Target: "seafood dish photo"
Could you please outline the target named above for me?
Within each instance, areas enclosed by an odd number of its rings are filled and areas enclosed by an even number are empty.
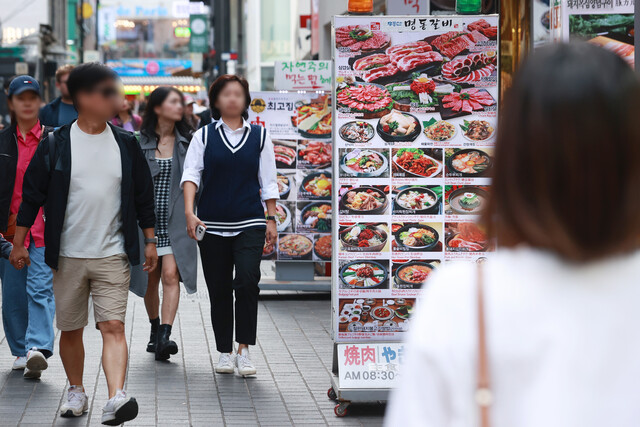
[[[357,187],[346,192],[340,199],[341,208],[347,209],[349,211],[354,214],[381,214],[387,206],[387,196],[380,190],[373,187]]]
[[[491,165],[491,159],[485,152],[475,149],[465,149],[456,152],[449,157],[448,164],[450,168],[450,172],[464,176],[481,176],[488,170]]]
[[[496,70],[496,64],[495,66],[496,56],[493,52],[491,56],[487,53],[474,53],[463,58],[454,60],[447,63],[442,66],[442,77],[450,81],[457,83],[465,83],[478,82],[483,78],[491,76]]]
[[[470,88],[468,89],[463,89],[459,92],[454,92],[441,98],[441,103],[442,109],[441,114],[443,119],[448,118],[455,117],[466,114],[471,114],[475,111],[484,111],[485,107],[492,106],[497,103],[490,93],[483,89]]]
[[[296,156],[296,149],[282,143],[278,143],[278,141],[274,141],[274,149],[276,164],[276,168],[290,168],[295,166]]]
[[[402,265],[396,269],[395,275],[396,283],[400,285],[412,285],[410,286],[422,285],[427,279],[434,269],[432,265],[424,262],[414,261]]]
[[[477,252],[486,251],[488,243],[486,234],[474,223],[452,223],[447,225],[447,234],[451,236],[447,241],[446,245],[448,251],[457,252]]]
[[[317,239],[314,245],[314,251],[317,257],[323,260],[330,260],[332,256],[332,239],[331,235],[326,235]]]
[[[490,139],[494,134],[495,129],[491,123],[485,120],[475,120],[469,121],[465,120],[460,126],[463,132],[463,136],[469,140],[476,142],[477,141],[484,141]]]
[[[482,211],[486,204],[488,199],[488,193],[483,189],[476,187],[462,187],[452,192],[448,197],[448,203],[453,213],[465,215],[472,214],[476,214]]]
[[[395,199],[395,203],[401,212],[394,212],[403,214],[408,213],[412,214],[423,213],[429,213],[434,210],[433,208],[437,207],[438,197],[434,191],[425,187],[410,187],[399,192]]]
[[[419,136],[421,129],[418,119],[414,116],[410,114],[401,112],[393,109],[389,114],[381,117],[377,126],[377,131],[381,138],[388,142],[413,141]]]
[[[394,102],[387,89],[383,86],[372,84],[354,83],[356,84],[344,85],[339,86],[337,90],[337,106],[346,108],[352,113],[361,113],[365,119],[377,118],[385,115],[392,109]]]
[[[369,141],[375,136],[375,132],[373,126],[367,122],[361,121],[353,121],[344,124],[340,127],[339,132],[341,138],[346,141],[352,143],[364,143]]]
[[[394,233],[396,242],[399,247],[403,247],[409,250],[421,251],[433,249],[438,244],[439,238],[438,232],[433,228],[429,226],[421,224],[408,224],[403,226]]]
[[[321,169],[327,167],[331,164],[332,154],[332,145],[330,142],[312,141],[299,143],[298,156],[299,167],[304,166]]]
[[[437,142],[442,142],[450,140],[455,136],[456,128],[454,125],[447,121],[443,120],[436,121],[434,118],[429,121],[424,123],[424,133],[428,139]]]
[[[372,30],[366,27],[358,25],[350,25],[336,28],[335,33],[335,37],[336,47],[356,52],[359,51],[371,51],[383,49],[390,44],[390,36],[382,31]]]
[[[331,172],[319,172],[307,175],[302,182],[300,190],[301,195],[305,196],[312,199],[330,199],[331,195],[332,183]]]
[[[372,150],[367,149],[363,150],[357,148],[350,151],[346,152],[341,161],[341,169],[348,175],[358,177],[372,177],[381,175],[388,169],[388,160],[382,153]]]
[[[320,232],[331,232],[332,208],[331,203],[323,202],[316,202],[308,205],[303,208],[300,213],[301,223],[305,228]]]
[[[373,261],[355,261],[347,264],[342,267],[340,273],[341,280],[346,287],[351,288],[374,288],[383,284],[387,279],[387,269],[380,263]]]
[[[280,257],[288,259],[306,259],[310,256],[313,246],[313,242],[307,236],[296,234],[287,234],[279,237],[278,242],[278,250]]]
[[[426,155],[422,149],[414,148],[402,148],[397,151],[393,158],[393,162],[404,171],[413,176],[424,177],[429,177],[437,175],[442,169],[442,164],[428,155]]]
[[[387,232],[380,227],[368,224],[356,224],[341,231],[340,232],[340,238],[344,250],[348,251],[377,252],[381,251],[386,245],[388,237]]]
[[[292,124],[297,127],[298,131],[303,137],[310,138],[330,138],[332,130],[332,115],[329,95],[322,95],[315,99],[308,102],[300,102],[296,104],[296,116],[292,117]]]

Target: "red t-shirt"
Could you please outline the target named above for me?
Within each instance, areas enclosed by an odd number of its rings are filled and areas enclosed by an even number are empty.
[[[16,130],[18,143],[18,158],[15,182],[10,208],[10,214],[16,214],[19,210],[20,205],[22,198],[22,191],[24,175],[40,141],[42,132],[42,128],[39,121],[24,137],[20,131]],[[25,248],[29,246],[32,237],[37,248],[45,247],[44,236],[44,219],[42,207],[39,211],[34,223],[25,239]]]

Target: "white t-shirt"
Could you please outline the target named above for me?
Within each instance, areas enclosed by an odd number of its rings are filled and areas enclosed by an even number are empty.
[[[125,253],[121,214],[121,191],[122,171],[120,150],[111,129],[108,125],[102,133],[94,135],[83,132],[75,122],[71,127],[70,134],[71,158],[71,174],[67,207],[61,237],[60,256],[76,258],[102,258]]]
[[[502,251],[490,257],[485,266],[485,316],[491,386],[494,400],[490,410],[492,427],[640,427],[640,284],[638,280],[640,253],[583,265],[566,263],[549,253],[522,248]],[[405,347],[403,373],[387,410],[385,426],[479,427],[477,406],[474,400],[477,366],[477,285],[475,264],[454,263],[444,267],[430,279],[413,318]]]

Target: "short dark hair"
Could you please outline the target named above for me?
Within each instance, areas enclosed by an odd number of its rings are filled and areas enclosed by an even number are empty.
[[[528,59],[517,74],[502,106],[495,155],[491,196],[484,220],[500,247],[514,247],[522,244],[554,253],[567,260],[578,262],[590,261],[637,250],[640,242],[640,199],[637,194],[640,183],[640,127],[636,122],[640,116],[640,80],[622,58],[599,47],[585,43],[549,46],[541,48]]]
[[[226,85],[232,82],[238,82],[243,88],[245,95],[245,110],[242,115],[244,119],[248,119],[248,111],[251,101],[251,97],[249,87],[247,80],[239,76],[229,74],[225,74],[218,77],[211,85],[208,93],[211,112],[213,119],[219,120],[221,116],[220,111],[214,106],[220,93]]]
[[[69,74],[67,82],[67,87],[75,107],[78,108],[76,100],[78,93],[83,92],[90,92],[106,80],[117,81],[118,77],[117,73],[105,65],[95,62],[81,64],[73,68]]]

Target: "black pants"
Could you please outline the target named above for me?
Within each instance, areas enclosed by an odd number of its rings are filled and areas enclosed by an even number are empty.
[[[265,240],[265,228],[248,229],[235,237],[224,237],[207,233],[204,238],[199,244],[204,275],[208,289],[211,306],[211,316],[216,342],[216,349],[222,353],[230,353],[233,349],[233,338],[234,318],[233,295],[235,290],[235,311],[236,341],[241,344],[255,345],[256,340],[257,318],[261,257]]]

